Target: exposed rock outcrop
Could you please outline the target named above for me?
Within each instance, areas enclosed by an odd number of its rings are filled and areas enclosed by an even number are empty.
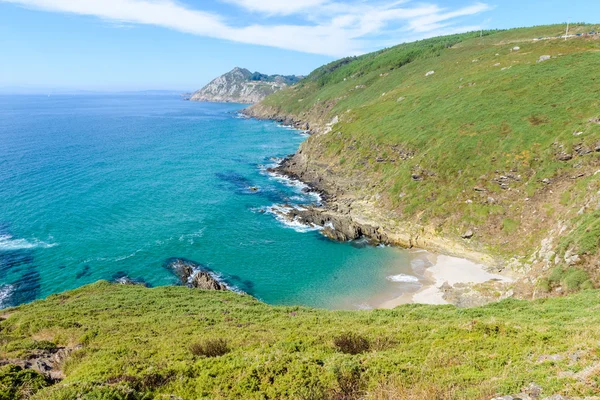
[[[74,347],[58,347],[46,350],[36,350],[21,359],[16,359],[0,360],[0,366],[7,365],[15,365],[24,369],[30,369],[38,372],[43,375],[52,382],[57,382],[65,378],[65,376],[61,369],[63,364],[73,351],[81,349],[81,345]]]
[[[192,288],[204,290],[223,291],[229,290],[226,284],[223,283],[216,278],[213,273],[201,265],[188,260],[175,258],[166,261],[166,267],[173,272],[179,277],[181,284]]]
[[[257,72],[253,73],[246,69],[236,67],[231,71],[215,79],[203,88],[194,93],[190,98],[191,101],[253,104],[262,101],[265,97],[299,81],[300,77],[293,76],[269,75],[261,74]]]

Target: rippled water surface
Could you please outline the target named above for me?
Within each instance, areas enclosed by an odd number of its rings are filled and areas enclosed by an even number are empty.
[[[103,279],[111,280],[122,275],[141,280],[152,286],[176,284],[177,280],[163,265],[168,258],[183,257],[208,266],[234,286],[272,304],[295,304],[334,308],[365,308],[419,286],[414,279],[421,261],[414,254],[397,249],[367,247],[360,243],[335,243],[323,238],[317,231],[284,225],[267,211],[274,205],[312,203],[316,196],[302,192],[302,186],[269,175],[263,170],[277,158],[294,152],[305,137],[298,132],[267,122],[239,118],[235,112],[243,106],[184,102],[176,96],[0,96],[0,307],[18,304]]]

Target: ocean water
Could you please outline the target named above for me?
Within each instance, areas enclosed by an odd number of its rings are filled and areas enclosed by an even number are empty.
[[[421,254],[388,247],[370,247],[361,242],[336,243],[323,238],[318,231],[300,226],[287,226],[268,211],[274,206],[285,204],[308,204],[319,200],[316,195],[304,192],[299,184],[267,174],[264,168],[296,150],[306,136],[273,123],[242,118],[235,113],[244,106],[186,102],[174,96],[0,96],[0,307],[16,305],[100,280],[111,280],[124,275],[152,286],[177,284],[177,278],[163,265],[171,257],[183,257],[207,266],[233,286],[271,304],[287,304],[346,309],[369,308],[404,293],[417,290],[423,271]]]

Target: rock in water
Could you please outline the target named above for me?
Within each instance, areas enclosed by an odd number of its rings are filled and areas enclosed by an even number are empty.
[[[180,278],[181,284],[193,288],[204,290],[224,291],[229,290],[226,285],[214,277],[210,271],[195,262],[183,259],[171,259],[166,262],[166,267],[176,274]]]
[[[212,275],[206,271],[198,271],[191,277],[191,281],[190,283],[193,288],[205,290],[225,291],[228,290],[227,287],[216,279],[212,277]]]

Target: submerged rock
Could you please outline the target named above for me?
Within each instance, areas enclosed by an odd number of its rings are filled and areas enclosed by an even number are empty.
[[[121,271],[114,274],[112,278],[113,282],[121,285],[132,286],[138,285],[141,286],[149,287],[149,284],[142,279],[133,279],[129,277],[126,273]]]
[[[189,287],[203,290],[224,291],[229,290],[227,286],[216,278],[213,275],[208,269],[192,261],[181,259],[171,259],[166,262],[166,267],[173,272],[179,277],[181,284]]]

